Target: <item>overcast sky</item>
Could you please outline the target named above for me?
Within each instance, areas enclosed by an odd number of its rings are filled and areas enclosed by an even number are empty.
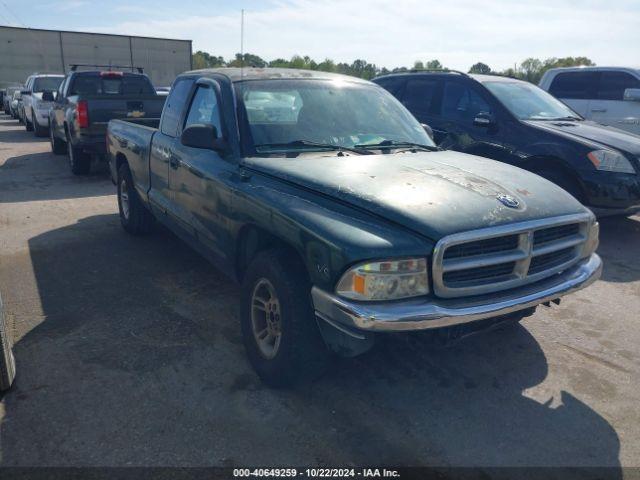
[[[229,58],[240,50],[240,9],[245,8],[245,51],[257,54],[268,60],[280,57],[288,58],[295,54],[307,55],[319,61],[327,57],[341,62],[360,58],[389,68],[412,65],[415,60],[439,59],[446,67],[466,70],[475,62],[482,61],[496,70],[507,68],[528,57],[587,56],[600,65],[620,65],[640,67],[640,0],[531,0],[440,0],[284,0],[268,1],[168,0],[140,1],[112,0],[96,2],[85,0],[0,0],[0,23],[18,26],[192,39],[194,51],[203,50]]]

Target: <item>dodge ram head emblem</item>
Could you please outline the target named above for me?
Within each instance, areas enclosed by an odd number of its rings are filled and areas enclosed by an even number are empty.
[[[512,208],[517,208],[520,204],[519,200],[512,196],[505,194],[500,194],[495,198],[501,203],[507,207]]]

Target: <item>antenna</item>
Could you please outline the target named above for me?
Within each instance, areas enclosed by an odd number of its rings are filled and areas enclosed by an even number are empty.
[[[241,80],[243,76],[244,60],[244,9],[241,9],[241,21],[240,50],[241,58],[240,62],[241,74]]]

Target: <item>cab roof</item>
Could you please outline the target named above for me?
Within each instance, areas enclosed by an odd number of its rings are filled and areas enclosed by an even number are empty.
[[[232,82],[237,82],[250,80],[289,79],[310,79],[333,80],[340,80],[359,83],[371,83],[366,80],[347,75],[317,71],[302,69],[278,68],[263,68],[247,67],[243,68],[233,67],[225,67],[223,68],[214,68],[189,71],[181,75],[201,75],[216,74],[225,76]]]

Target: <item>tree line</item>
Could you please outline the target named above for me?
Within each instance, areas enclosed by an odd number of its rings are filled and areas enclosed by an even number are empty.
[[[232,60],[227,60],[220,56],[216,56],[199,50],[193,54],[193,69],[224,67],[272,67],[305,69],[339,73],[367,79],[371,79],[379,75],[416,70],[448,70],[438,59],[426,61],[416,60],[411,67],[398,67],[391,69],[380,67],[363,59],[357,59],[350,63],[342,62],[337,63],[328,58],[322,61],[318,62],[308,56],[295,55],[289,59],[279,58],[268,61],[255,54],[247,53],[243,54],[237,53]],[[592,66],[596,64],[586,57],[565,57],[559,58],[553,57],[542,60],[535,58],[528,58],[512,68],[500,71],[495,71],[488,65],[482,62],[476,63],[469,68],[468,73],[491,74],[500,74],[528,81],[537,84],[543,75],[548,69],[558,67],[583,66]]]

